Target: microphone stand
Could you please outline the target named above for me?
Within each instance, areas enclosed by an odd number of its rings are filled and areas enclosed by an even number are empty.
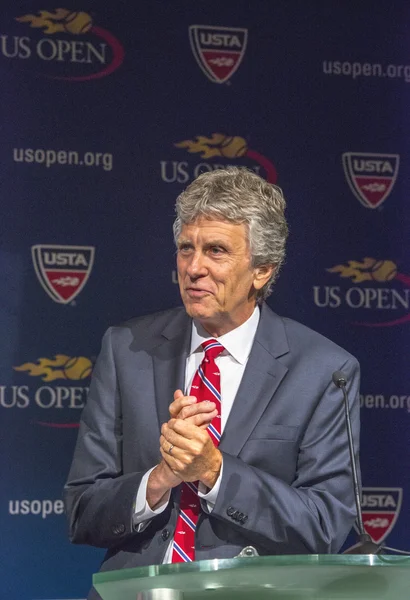
[[[343,552],[343,554],[379,554],[382,550],[382,546],[374,543],[369,534],[367,534],[364,528],[362,514],[360,496],[360,490],[358,478],[355,458],[353,438],[348,401],[348,396],[346,390],[347,379],[342,372],[338,371],[333,374],[333,381],[337,387],[341,389],[343,393],[346,425],[348,438],[348,442],[353,483],[357,518],[357,524],[359,532],[358,538],[358,542]]]

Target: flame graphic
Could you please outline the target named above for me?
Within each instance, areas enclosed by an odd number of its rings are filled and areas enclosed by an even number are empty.
[[[16,18],[17,21],[23,23],[29,23],[31,28],[44,28],[44,33],[51,35],[60,32],[64,32],[77,35],[84,34],[90,30],[93,24],[91,16],[84,12],[71,11],[63,8],[59,8],[52,12],[42,10],[38,11],[38,15],[29,14]]]
[[[52,280],[53,283],[62,287],[74,287],[79,285],[80,281],[78,277],[74,277],[66,276],[67,277],[62,277],[55,279]]]
[[[27,371],[30,376],[42,376],[43,381],[48,382],[60,379],[79,380],[84,379],[90,376],[92,369],[92,362],[87,358],[82,356],[76,357],[72,357],[58,354],[53,359],[43,358],[38,359],[36,363],[25,363],[19,366],[13,367],[17,371]]]
[[[374,519],[365,520],[364,523],[365,523],[367,527],[374,528],[386,527],[386,529],[389,525],[389,520],[384,518],[372,518]]]
[[[372,193],[381,193],[385,192],[387,187],[385,184],[381,184],[376,182],[373,182],[373,183],[362,185],[361,188]]]
[[[213,133],[210,138],[203,136],[196,136],[195,140],[184,140],[175,144],[176,147],[181,148],[187,148],[189,153],[201,153],[201,158],[209,158],[217,156],[232,158],[244,156],[248,150],[247,143],[244,138],[237,136],[229,136],[219,133]]]
[[[353,260],[348,261],[347,265],[335,265],[334,267],[327,269],[328,272],[335,273],[339,273],[340,277],[345,278],[351,278],[354,283],[361,283],[365,281],[373,281],[382,282],[389,281],[395,278],[397,274],[397,266],[392,260],[379,260],[367,257],[362,260],[361,262]]]

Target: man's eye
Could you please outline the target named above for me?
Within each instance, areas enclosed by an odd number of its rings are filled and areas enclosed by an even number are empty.
[[[225,250],[221,247],[216,246],[211,248],[211,252],[213,255],[217,255],[223,253],[224,251]]]
[[[181,252],[185,252],[189,251],[192,247],[188,244],[183,244],[179,246],[179,251]]]

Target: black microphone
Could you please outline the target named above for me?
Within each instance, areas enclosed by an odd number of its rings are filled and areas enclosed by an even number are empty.
[[[342,390],[344,399],[345,417],[348,441],[351,467],[357,517],[357,523],[359,531],[358,543],[344,551],[344,554],[376,554],[381,553],[382,547],[374,543],[371,538],[366,532],[364,528],[362,515],[359,482],[357,472],[354,447],[347,391],[346,392],[347,379],[346,375],[341,371],[335,371],[332,376],[333,383]]]

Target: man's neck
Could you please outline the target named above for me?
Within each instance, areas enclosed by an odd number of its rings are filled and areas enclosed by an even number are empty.
[[[218,323],[212,323],[207,320],[202,321],[200,320],[193,320],[211,337],[218,338],[234,330],[241,326],[250,319],[254,312],[256,307],[256,302],[244,317],[239,319],[235,321],[229,319],[225,320],[223,319]]]

